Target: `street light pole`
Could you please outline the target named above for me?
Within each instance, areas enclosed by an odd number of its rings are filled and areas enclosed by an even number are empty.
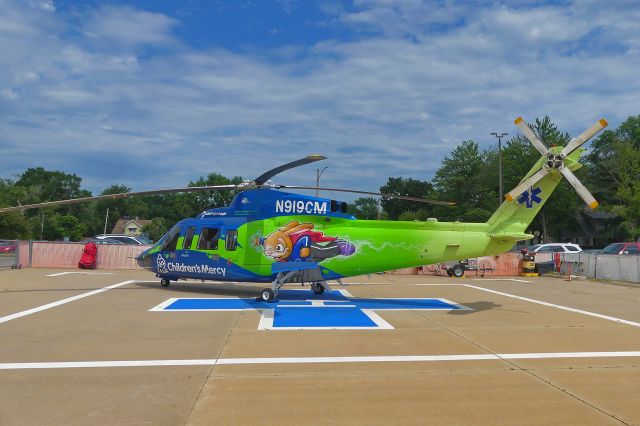
[[[502,163],[501,144],[501,140],[503,137],[508,135],[508,133],[501,133],[493,132],[489,134],[494,136],[498,139],[499,159],[499,205],[501,205],[503,201],[503,189],[502,168]]]
[[[316,197],[320,196],[319,195],[319,191],[318,189],[319,187],[319,183],[320,177],[322,174],[328,167],[324,167],[322,170],[318,169],[316,169]]]

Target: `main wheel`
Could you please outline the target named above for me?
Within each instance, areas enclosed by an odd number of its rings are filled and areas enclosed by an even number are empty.
[[[275,297],[275,295],[272,289],[268,288],[264,288],[266,289],[263,289],[260,295],[260,299],[263,301],[268,302],[272,301]]]
[[[316,282],[315,281],[311,286],[312,291],[317,295],[323,294],[325,290],[324,286]]]
[[[169,287],[170,283],[170,280],[164,278],[162,279],[161,279],[160,283],[162,287]]]
[[[455,264],[451,269],[452,274],[456,277],[459,278],[463,276],[465,271],[463,266],[460,264]]]

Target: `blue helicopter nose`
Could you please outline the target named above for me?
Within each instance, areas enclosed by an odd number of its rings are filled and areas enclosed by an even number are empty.
[[[140,253],[136,258],[136,260],[139,266],[146,269],[150,269],[151,267],[151,257],[148,252],[149,250],[147,249]]]

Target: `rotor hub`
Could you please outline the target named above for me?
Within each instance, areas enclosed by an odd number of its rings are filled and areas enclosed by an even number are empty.
[[[564,164],[564,156],[560,153],[555,153],[549,152],[547,155],[546,166],[550,169],[560,169]]]

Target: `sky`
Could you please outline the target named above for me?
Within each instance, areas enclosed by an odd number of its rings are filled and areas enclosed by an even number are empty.
[[[548,114],[562,131],[576,135],[603,116],[613,129],[631,115],[640,115],[640,6],[637,1],[476,1],[364,0],[134,1],[0,0],[0,178],[12,178],[31,166],[74,173],[83,178],[83,187],[97,193],[115,182],[137,190],[182,186],[211,172],[250,179],[275,166],[318,152],[329,159],[284,173],[273,180],[280,184],[315,185],[316,168],[328,167],[321,177],[321,185],[377,191],[389,176],[429,180],[452,149],[463,140],[473,139],[484,148],[497,145],[490,132],[518,133],[512,121],[521,114],[528,122]]]

